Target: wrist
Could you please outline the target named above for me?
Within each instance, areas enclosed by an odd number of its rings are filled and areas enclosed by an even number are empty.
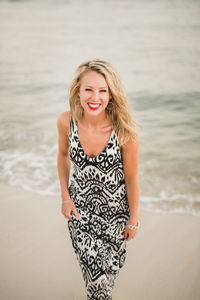
[[[136,225],[138,221],[138,217],[130,217],[128,223],[134,225]]]
[[[62,201],[62,205],[65,205],[63,204],[68,203],[72,201],[72,199],[69,199]]]
[[[140,226],[140,222],[138,219],[137,223],[133,224],[129,222],[127,223],[127,227],[128,227],[133,230],[135,230],[139,228]]]
[[[64,201],[68,199],[70,199],[70,197],[69,193],[65,192],[63,193],[61,193],[62,202],[63,201]]]

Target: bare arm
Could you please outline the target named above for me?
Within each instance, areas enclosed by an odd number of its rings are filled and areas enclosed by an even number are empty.
[[[70,198],[69,192],[68,189],[68,185],[70,169],[69,147],[69,119],[70,115],[69,112],[63,112],[59,117],[57,121],[58,135],[58,145],[57,164],[58,174],[60,182],[61,193],[62,199],[63,201]]]
[[[127,142],[122,148],[123,161],[123,165],[125,178],[127,194],[129,204],[130,214],[129,224],[133,225],[137,225],[138,219],[138,213],[139,195],[138,174],[139,149],[139,138],[137,134],[136,140],[135,142],[131,141]],[[125,237],[128,234],[130,238],[129,239],[134,237],[134,236],[136,232],[137,231],[126,228]]]
[[[69,142],[70,122],[70,118],[71,114],[69,110],[67,112],[60,113],[62,114],[58,117],[57,123],[58,133],[58,145],[57,164],[58,176],[59,176],[61,192],[62,204],[62,214],[69,219],[72,220],[71,215],[72,210],[78,220],[80,217],[72,200],[69,202],[65,203],[64,201],[69,200],[70,196],[68,187],[70,170],[70,165],[69,146]]]

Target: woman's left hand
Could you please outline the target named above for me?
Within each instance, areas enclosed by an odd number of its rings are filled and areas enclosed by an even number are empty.
[[[126,224],[125,228],[124,237],[126,241],[128,241],[134,238],[136,234],[137,230],[138,229],[130,229]],[[133,225],[135,224],[130,224]]]

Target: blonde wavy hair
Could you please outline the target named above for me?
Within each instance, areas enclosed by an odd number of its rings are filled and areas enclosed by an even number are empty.
[[[124,88],[119,75],[117,71],[109,62],[98,59],[94,59],[85,62],[78,66],[78,68],[76,69],[74,77],[69,87],[69,101],[72,117],[76,120],[81,120],[84,112],[79,99],[78,92],[81,84],[81,80],[85,73],[90,71],[94,71],[104,76],[108,86],[112,98],[109,102],[106,108],[106,111],[113,125],[114,130],[118,139],[119,145],[121,146],[126,143],[130,139],[134,141],[136,136],[138,133],[136,125],[139,124],[135,121],[134,121],[130,113],[130,109],[129,105]]]

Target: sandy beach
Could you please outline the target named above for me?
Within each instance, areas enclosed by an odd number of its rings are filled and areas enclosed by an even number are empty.
[[[19,188],[1,184],[1,204],[0,239],[1,249],[0,258],[1,264],[0,300],[28,300],[77,300],[86,299],[86,293],[84,283],[78,262],[73,251],[67,225],[67,220],[62,216],[59,196],[42,196],[27,192]],[[165,214],[145,212],[140,210],[139,215],[141,225],[134,239],[127,243],[127,255],[125,264],[115,282],[113,293],[113,300],[161,300],[184,300],[188,299],[195,300],[200,299],[200,262],[199,258],[200,248],[200,217],[183,214]]]

